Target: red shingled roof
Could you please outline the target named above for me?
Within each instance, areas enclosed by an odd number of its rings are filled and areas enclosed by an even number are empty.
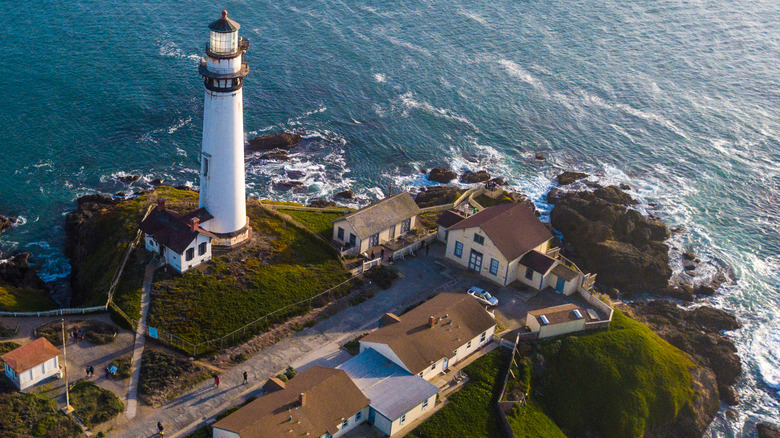
[[[30,369],[60,355],[60,351],[46,339],[41,337],[33,341],[7,353],[1,357],[6,364],[18,374]]]

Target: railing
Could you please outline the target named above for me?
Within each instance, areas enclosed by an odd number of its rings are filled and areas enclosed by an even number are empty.
[[[420,209],[420,214],[426,213],[443,211],[451,209],[455,207],[455,203],[448,203],[450,204],[445,204],[441,205],[426,207]]]
[[[393,252],[392,259],[395,260],[399,258],[403,259],[407,254],[413,254],[414,251],[420,248],[427,243],[429,244],[436,240],[437,232],[433,231],[426,234],[421,237],[421,238],[406,246]]]
[[[481,184],[476,186],[469,189],[460,196],[453,204],[454,207],[456,207],[469,198],[472,194],[476,192],[476,191],[483,190],[483,186]]]
[[[59,316],[65,315],[94,313],[107,311],[107,306],[94,306],[96,307],[80,308],[72,308],[56,309],[48,311],[28,312],[8,312],[4,311],[0,312],[0,316],[25,317]]]
[[[265,202],[260,202],[260,204],[266,207],[276,210],[282,210],[305,211],[328,213],[338,213],[347,214],[355,211],[354,209],[334,207],[313,207],[290,205],[269,203]]]

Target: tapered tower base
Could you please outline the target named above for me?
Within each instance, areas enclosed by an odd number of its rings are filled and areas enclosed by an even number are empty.
[[[252,229],[247,220],[247,225],[244,227],[232,233],[211,233],[215,236],[212,240],[212,246],[225,249],[235,247],[241,245],[246,242],[251,238]]]

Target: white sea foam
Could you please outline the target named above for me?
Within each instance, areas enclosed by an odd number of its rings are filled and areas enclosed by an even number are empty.
[[[200,63],[201,56],[197,54],[187,54],[181,49],[178,46],[175,42],[171,40],[166,37],[162,37],[157,43],[160,44],[159,53],[160,56],[173,58],[180,59],[187,59],[195,61]]]
[[[172,134],[178,130],[180,128],[190,123],[192,119],[191,115],[185,119],[181,118],[180,118],[178,122],[168,128],[167,129],[168,134]]]
[[[538,88],[542,88],[541,81],[536,78],[518,64],[513,61],[505,59],[501,59],[497,61],[510,75],[523,81],[533,86]]]
[[[406,108],[413,109],[419,109],[435,116],[444,118],[450,120],[457,121],[468,125],[478,131],[478,128],[468,119],[464,116],[458,114],[448,109],[436,107],[425,101],[419,101],[415,99],[415,94],[412,92],[408,92],[399,96],[399,100]]]
[[[485,25],[488,23],[486,19],[478,14],[468,11],[460,10],[456,12],[458,13],[458,14],[471,19],[478,22],[479,23]]]
[[[377,73],[373,75],[375,81],[379,83],[383,83],[386,82],[386,75],[381,73]]]

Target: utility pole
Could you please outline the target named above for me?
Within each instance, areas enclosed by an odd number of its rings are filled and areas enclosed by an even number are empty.
[[[71,413],[74,409],[69,402],[69,387],[67,369],[67,360],[66,341],[64,321],[64,317],[61,321],[62,327],[63,353],[64,359],[64,365],[63,363],[65,381],[66,403],[64,410],[67,413]]]

